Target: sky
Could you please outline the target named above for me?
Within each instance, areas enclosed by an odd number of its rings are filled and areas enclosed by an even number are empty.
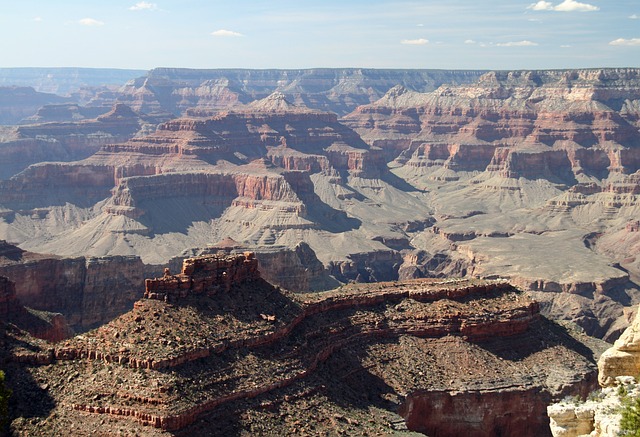
[[[324,67],[474,69],[534,69],[612,67],[640,67],[640,0],[558,0],[544,1],[484,0],[445,0],[399,1],[377,0],[232,0],[228,1],[208,0],[0,0],[0,40],[2,44],[0,67],[85,67],[143,69],[160,67],[209,68],[313,68]]]

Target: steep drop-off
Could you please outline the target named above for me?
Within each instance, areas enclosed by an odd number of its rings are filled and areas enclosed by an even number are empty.
[[[275,288],[260,278],[253,252],[225,257],[208,256],[185,260],[181,272],[146,281],[146,298],[136,303],[133,310],[99,329],[54,346],[30,340],[13,328],[8,329],[4,350],[10,380],[43,394],[37,405],[27,405],[30,391],[21,390],[16,401],[14,431],[30,433],[58,433],[65,429],[82,434],[82,430],[105,433],[120,432],[154,435],[179,432],[195,435],[225,435],[240,429],[283,435],[305,432],[347,432],[360,435],[377,435],[407,428],[442,435],[485,432],[548,435],[545,403],[560,396],[588,392],[595,383],[594,351],[539,315],[537,304],[505,282],[420,280],[344,287],[330,292],[296,295]],[[446,418],[424,414],[440,408],[442,395],[456,399]],[[400,425],[396,411],[405,416],[406,425]],[[464,405],[478,412],[474,417],[467,414]],[[27,407],[32,420],[20,419]],[[491,419],[481,412],[492,411]]]

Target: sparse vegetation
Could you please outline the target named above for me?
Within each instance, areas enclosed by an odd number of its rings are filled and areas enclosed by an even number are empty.
[[[640,437],[640,397],[632,400],[625,399],[621,412],[620,427],[620,435],[625,436]]]
[[[9,421],[9,399],[13,392],[5,386],[5,375],[4,371],[0,370],[0,434],[4,431]]]

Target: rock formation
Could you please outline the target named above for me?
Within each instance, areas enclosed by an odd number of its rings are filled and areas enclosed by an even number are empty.
[[[640,374],[640,313],[637,313],[633,322],[623,333],[613,346],[602,353],[598,361],[598,381],[603,390],[591,393],[586,401],[575,399],[550,405],[547,409],[550,419],[550,427],[554,437],[575,437],[583,435],[592,435],[598,437],[612,437],[620,435],[620,412],[624,405],[628,405],[640,396],[640,392],[635,378]]]
[[[176,275],[172,275],[169,269],[165,268],[163,277],[155,279],[146,279],[144,298],[163,300],[167,302],[175,302],[193,295],[203,294],[211,296],[220,291],[229,292],[232,286],[252,281],[260,278],[258,271],[258,263],[254,253],[246,252],[241,255],[213,256],[204,256],[197,258],[186,259],[183,263],[182,271]]]
[[[0,240],[0,274],[10,279],[19,303],[35,310],[63,314],[70,325],[77,331],[83,331],[105,323],[131,309],[144,291],[144,278],[146,273],[155,271],[153,267],[144,265],[138,257],[119,256],[95,258],[68,258],[27,252]]]
[[[534,291],[545,315],[575,322],[592,335],[613,340],[628,323],[624,308],[639,301],[636,233],[626,224],[637,219],[640,160],[639,117],[640,86],[637,69],[439,73],[337,70],[283,71],[206,71],[159,69],[123,88],[121,100],[137,110],[189,114],[161,124],[156,132],[103,146],[99,152],[78,162],[37,163],[0,184],[0,237],[17,243],[24,249],[70,256],[139,255],[147,264],[162,264],[190,249],[209,247],[228,237],[250,248],[296,247],[304,241],[332,279],[342,282],[453,276],[506,278],[520,287]],[[310,107],[330,107],[342,115],[354,103],[366,103],[343,117]]]
[[[69,101],[69,99],[53,94],[38,92],[31,87],[17,86],[0,86],[0,125],[9,125],[18,123],[22,119],[33,115],[41,107],[47,104],[59,104]]]
[[[76,120],[25,124],[8,130],[0,138],[0,179],[7,179],[33,164],[45,161],[73,161],[88,157],[98,151],[100,147],[110,143],[126,141],[140,132],[145,132],[160,121],[137,114],[125,105],[117,104],[107,110],[101,108],[94,118]],[[68,105],[57,105],[56,110],[72,107]],[[45,113],[44,117],[54,117]],[[54,109],[49,106],[49,112]],[[91,112],[87,109],[82,112]]]
[[[598,374],[599,383],[603,386],[609,386],[615,383],[618,376],[635,376],[640,375],[640,312],[638,312],[632,323],[615,342],[613,346],[603,353],[598,362],[599,376]]]
[[[505,282],[454,280],[427,280],[347,286],[330,292],[296,295],[281,291],[258,278],[254,255],[209,256],[186,260],[181,274],[173,275],[167,270],[162,278],[147,281],[147,298],[137,302],[133,310],[98,329],[53,346],[28,340],[16,330],[8,330],[5,356],[9,361],[9,378],[25,386],[35,383],[49,405],[43,413],[29,421],[14,420],[15,432],[56,433],[69,426],[109,433],[116,429],[154,434],[153,428],[196,435],[229,433],[235,426],[261,433],[296,434],[312,427],[316,432],[341,430],[360,435],[387,433],[397,429],[392,411],[398,408],[410,429],[441,435],[459,435],[464,416],[464,432],[513,433],[520,435],[544,435],[548,425],[543,406],[551,399],[568,394],[584,393],[594,386],[595,369],[586,348],[560,328],[540,317],[538,305]],[[454,407],[443,420],[424,412],[439,409],[444,395]],[[27,391],[20,391],[16,400],[16,415],[24,411]],[[493,420],[481,413],[471,418],[467,408],[480,412],[493,411]],[[553,379],[548,376],[549,364],[557,370]]]
[[[481,71],[340,69],[274,70],[240,70],[228,69],[206,70],[155,68],[145,76],[129,82],[121,89],[119,100],[145,113],[168,112],[177,115],[204,115],[242,105],[261,99],[275,92],[281,92],[291,101],[299,105],[345,115],[359,105],[375,101],[392,87],[400,83],[419,91],[430,91],[445,83],[452,84],[471,82],[481,75]]]

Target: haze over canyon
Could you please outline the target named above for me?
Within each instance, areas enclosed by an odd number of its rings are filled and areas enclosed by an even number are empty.
[[[59,432],[75,421],[98,427],[94,414],[106,415],[112,433],[125,415],[135,431],[206,433],[207,423],[219,420],[226,432],[302,432],[317,420],[304,412],[298,424],[280,422],[273,414],[320,404],[336,427],[348,433],[411,432],[407,429],[432,435],[457,435],[456,418],[477,413],[469,422],[472,435],[548,435],[545,404],[567,394],[585,395],[596,386],[596,358],[631,322],[640,293],[640,68],[494,71],[466,70],[334,69],[279,70],[158,68],[151,71],[47,69],[0,69],[0,272],[4,314],[17,314],[5,344],[6,358],[25,383],[50,393],[39,417],[59,417],[46,422],[20,420],[12,425],[19,432]],[[338,368],[348,383],[348,402],[340,399],[329,375]],[[55,385],[55,378],[82,375],[72,398]],[[56,344],[24,339],[28,324],[41,327],[31,333]],[[377,418],[361,429],[351,421],[366,422],[366,408],[377,410]],[[144,367],[159,384],[154,388],[133,370]],[[112,370],[129,389],[109,389]],[[559,371],[546,379],[544,362],[555,362]],[[441,422],[427,421],[431,411],[449,417]],[[485,401],[473,405],[472,393],[481,393]],[[446,354],[451,353],[462,363],[458,370]],[[199,339],[195,325],[210,333]],[[21,397],[18,413],[30,402]],[[510,375],[502,360],[514,365]],[[137,383],[145,395],[135,395]]]

